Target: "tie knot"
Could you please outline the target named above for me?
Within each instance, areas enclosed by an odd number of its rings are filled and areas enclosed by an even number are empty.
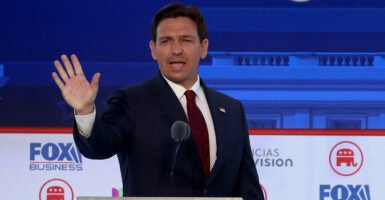
[[[186,90],[185,93],[186,97],[188,102],[195,102],[195,98],[196,94],[193,90]]]

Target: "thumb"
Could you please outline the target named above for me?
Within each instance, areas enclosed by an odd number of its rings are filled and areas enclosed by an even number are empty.
[[[101,74],[99,73],[95,73],[92,78],[91,82],[91,86],[96,87],[98,87]]]

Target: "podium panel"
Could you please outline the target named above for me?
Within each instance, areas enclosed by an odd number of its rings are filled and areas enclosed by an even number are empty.
[[[229,198],[209,197],[124,197],[120,198],[106,197],[78,197],[77,200],[242,200],[242,198],[237,198],[233,197]]]

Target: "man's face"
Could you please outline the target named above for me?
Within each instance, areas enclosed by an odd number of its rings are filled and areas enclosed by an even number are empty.
[[[200,42],[195,22],[186,17],[178,17],[176,18],[166,18],[160,22],[157,28],[157,39],[155,44],[154,41],[150,41],[150,48],[153,59],[157,61],[160,70],[165,77],[189,90],[197,79],[198,69],[200,59],[206,58],[208,47],[208,40],[206,39]]]

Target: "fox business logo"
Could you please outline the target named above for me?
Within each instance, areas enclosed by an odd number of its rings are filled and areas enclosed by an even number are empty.
[[[82,161],[82,157],[80,153],[76,147],[73,143],[30,143],[30,163],[29,167],[31,171],[79,171],[83,170]]]
[[[370,194],[369,185],[337,185],[333,186],[329,185],[320,185],[320,200],[369,200],[371,199]]]

